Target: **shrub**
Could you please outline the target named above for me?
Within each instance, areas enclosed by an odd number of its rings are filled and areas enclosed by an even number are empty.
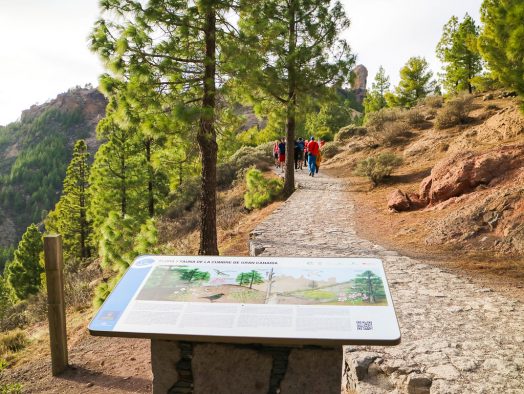
[[[411,130],[410,132],[406,123],[401,121],[391,122],[386,123],[381,131],[378,136],[381,143],[385,146],[392,146],[401,144],[406,142],[412,135]]]
[[[260,208],[274,200],[279,196],[283,188],[283,181],[280,179],[266,179],[261,171],[260,171],[255,168],[250,168],[246,174],[246,184],[247,190],[244,196],[245,207],[249,209]]]
[[[0,394],[21,394],[22,392],[22,385],[19,383],[6,383],[4,384],[0,384]]]
[[[4,333],[0,335],[0,354],[4,355],[10,353],[15,353],[23,349],[27,345],[28,341],[26,333],[22,329],[17,329],[10,332]]]
[[[326,159],[328,159],[333,157],[339,153],[340,151],[340,147],[338,143],[336,142],[328,142],[324,144],[325,145],[321,148],[322,156]]]
[[[344,141],[349,139],[354,136],[361,136],[366,135],[367,131],[368,130],[364,127],[360,127],[352,125],[350,125],[342,128],[335,134],[334,141]]]
[[[429,95],[431,96],[427,96],[420,101],[421,104],[431,108],[441,108],[443,105],[443,97],[439,95]]]
[[[397,108],[383,108],[378,111],[374,112],[367,115],[366,125],[368,129],[372,132],[376,132],[381,131],[386,123],[390,122],[394,122],[398,120],[402,119],[403,114],[401,109]]]
[[[333,141],[333,136],[332,132],[328,129],[324,129],[322,130],[317,132],[316,134],[316,138],[318,141],[322,140],[327,142],[332,141]]]
[[[28,306],[28,301],[26,300],[17,303],[7,309],[4,315],[0,320],[0,331],[6,331],[21,327],[27,324],[28,320],[26,310]]]
[[[494,76],[489,73],[487,73],[480,75],[476,76],[471,79],[471,83],[476,92],[483,92],[492,91],[503,87],[502,83],[497,80]]]
[[[266,155],[267,157],[271,158],[273,154],[273,151],[274,141],[270,141],[256,146],[256,149],[260,151]]]
[[[375,156],[371,156],[363,160],[358,163],[355,171],[356,175],[368,177],[375,187],[386,178],[391,175],[392,171],[402,163],[402,159],[399,157],[391,153],[383,153]]]
[[[409,125],[413,127],[419,127],[425,124],[425,118],[424,114],[421,110],[421,109],[415,107],[405,112],[403,117],[406,123]]]
[[[262,148],[245,146],[237,150],[230,158],[229,162],[234,168],[236,172],[242,169],[248,168],[255,165],[255,166],[264,168],[264,166],[268,167],[272,162],[271,154],[267,154],[264,150],[264,146]]]
[[[468,119],[468,115],[472,107],[473,96],[469,95],[460,95],[446,102],[444,106],[437,115],[435,121],[435,129],[446,129],[461,124],[467,123]]]

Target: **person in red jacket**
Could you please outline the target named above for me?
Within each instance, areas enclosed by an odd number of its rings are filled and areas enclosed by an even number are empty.
[[[313,136],[312,136],[309,143],[307,148],[308,150],[308,162],[309,174],[310,176],[314,176],[316,172],[316,157],[318,156],[319,152],[319,146],[317,142],[315,140]]]

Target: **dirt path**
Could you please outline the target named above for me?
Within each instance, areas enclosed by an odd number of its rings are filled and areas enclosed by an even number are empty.
[[[343,181],[321,174],[311,179],[305,171],[296,175],[300,189],[264,222],[254,229],[250,249],[261,256],[373,256],[383,259],[402,332],[402,344],[392,348],[372,347],[349,347],[345,349],[346,363],[351,367],[350,384],[360,393],[517,393],[524,393],[524,305],[520,302],[478,285],[452,272],[405,257],[359,237],[356,233],[353,220],[355,207]]]

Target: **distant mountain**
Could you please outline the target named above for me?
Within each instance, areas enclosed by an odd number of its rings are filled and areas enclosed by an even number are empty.
[[[77,87],[59,95],[54,99],[40,105],[34,105],[22,112],[20,120],[4,126],[0,126],[0,247],[15,244],[30,223],[39,223],[49,210],[53,209],[60,196],[65,171],[72,155],[72,149],[76,140],[85,139],[91,153],[95,153],[101,143],[96,138],[96,125],[104,116],[107,102],[103,95],[95,89]]]

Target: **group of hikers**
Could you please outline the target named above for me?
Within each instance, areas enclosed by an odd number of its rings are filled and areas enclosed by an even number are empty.
[[[294,158],[295,170],[302,170],[304,166],[308,168],[309,176],[313,176],[318,172],[322,158],[320,148],[324,145],[324,141],[317,142],[312,135],[309,140],[305,140],[301,137],[294,141]],[[276,139],[273,150],[276,168],[281,168],[281,172],[284,172],[286,160],[286,141],[284,137],[277,141]]]

